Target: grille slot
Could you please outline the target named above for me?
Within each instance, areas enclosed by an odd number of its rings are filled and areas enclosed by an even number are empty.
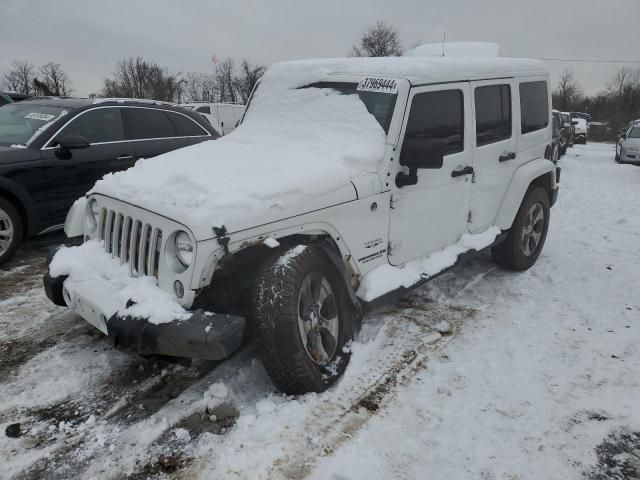
[[[121,264],[128,264],[131,275],[135,277],[143,275],[158,278],[162,244],[162,230],[154,227],[148,223],[144,224],[140,221],[112,210],[102,209],[100,216],[98,235],[99,239],[104,242],[105,251],[119,260]]]

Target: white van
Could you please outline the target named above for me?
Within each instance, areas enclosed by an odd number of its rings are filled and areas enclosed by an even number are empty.
[[[242,344],[245,330],[255,333],[265,369],[279,389],[290,394],[327,389],[347,367],[355,325],[364,312],[394,295],[431,279],[455,264],[460,254],[490,246],[496,263],[512,270],[526,270],[536,262],[545,242],[552,207],[557,199],[559,169],[552,161],[552,130],[549,73],[538,60],[506,58],[401,57],[397,58],[354,58],[289,62],[271,66],[255,89],[240,127],[231,136],[170,152],[101,180],[69,213],[65,227],[68,236],[84,236],[83,245],[57,250],[44,281],[47,295],[55,303],[69,307],[121,346],[130,346],[140,353],[211,359],[225,358]]]
[[[180,106],[191,109],[205,116],[220,135],[226,135],[235,129],[244,114],[245,106],[240,104],[224,103],[185,103]]]

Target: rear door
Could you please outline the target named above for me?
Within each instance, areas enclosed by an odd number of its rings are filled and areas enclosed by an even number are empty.
[[[177,112],[149,107],[128,107],[124,109],[127,129],[127,136],[134,143],[136,158],[150,158],[167,152],[203,141],[211,138],[208,132],[196,122],[187,116]]]
[[[390,264],[396,265],[428,255],[458,241],[462,234],[466,232],[472,172],[472,148],[470,90],[469,83],[464,82],[413,88],[410,93],[408,106],[409,110],[401,133],[403,139],[400,152],[399,165],[406,164],[405,155],[409,155],[412,149],[407,149],[406,145],[414,145],[418,142],[443,142],[445,155],[441,166],[436,161],[432,168],[422,168],[417,171],[417,184],[400,187],[394,185],[392,192],[392,204],[389,229],[390,248],[388,254]],[[400,172],[407,168],[401,167]]]
[[[470,214],[468,227],[470,232],[479,232],[492,225],[503,197],[519,161],[517,157],[516,130],[516,119],[513,98],[514,83],[513,79],[494,80],[471,82],[473,104],[473,128],[475,135],[473,150],[473,160],[474,174],[471,192]]]
[[[110,106],[93,108],[82,112],[71,120],[43,147],[42,152],[48,187],[48,194],[51,216],[51,223],[62,223],[72,203],[92,188],[96,181],[108,173],[130,166],[134,160],[133,146],[125,138],[121,108]],[[68,151],[63,155],[56,148],[57,140],[66,135],[80,135],[89,141],[90,147],[86,149]]]

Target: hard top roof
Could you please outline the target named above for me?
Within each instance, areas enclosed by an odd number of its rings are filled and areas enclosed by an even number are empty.
[[[329,75],[342,74],[369,76],[386,76],[406,79],[413,85],[433,83],[444,81],[456,81],[517,76],[547,75],[548,71],[540,60],[506,57],[380,57],[378,58],[350,58],[305,60],[286,62],[273,65],[265,74],[263,80],[271,84],[283,81],[286,87],[293,88],[311,83]]]

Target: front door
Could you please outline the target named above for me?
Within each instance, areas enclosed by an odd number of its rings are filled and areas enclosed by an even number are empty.
[[[101,107],[83,112],[69,122],[42,150],[44,164],[48,186],[48,195],[51,218],[51,223],[63,223],[69,209],[75,200],[87,193],[99,179],[108,173],[127,168],[135,162],[133,147],[125,138],[120,108],[112,107]],[[90,142],[89,148],[69,151],[62,154],[55,147],[57,139],[66,135],[80,135]]]
[[[398,172],[409,172],[402,165],[406,163],[406,156],[421,149],[406,147],[410,144],[414,147],[421,141],[428,145],[438,141],[443,145],[444,153],[442,164],[435,160],[430,169],[428,162],[422,163],[425,168],[417,170],[417,184],[393,188],[389,237],[390,241],[389,260],[392,265],[399,265],[411,260],[426,256],[458,241],[462,234],[466,232],[472,176],[472,163],[473,137],[471,127],[470,84],[465,82],[434,86],[418,87],[411,90],[409,98],[409,115],[405,117],[405,124],[402,129]]]
[[[516,154],[516,125],[514,111],[513,81],[508,79],[471,82],[473,103],[475,140],[473,147],[473,159],[474,177],[471,194],[471,208],[469,227],[470,232],[479,232],[491,226],[494,221],[516,167],[520,160]]]

